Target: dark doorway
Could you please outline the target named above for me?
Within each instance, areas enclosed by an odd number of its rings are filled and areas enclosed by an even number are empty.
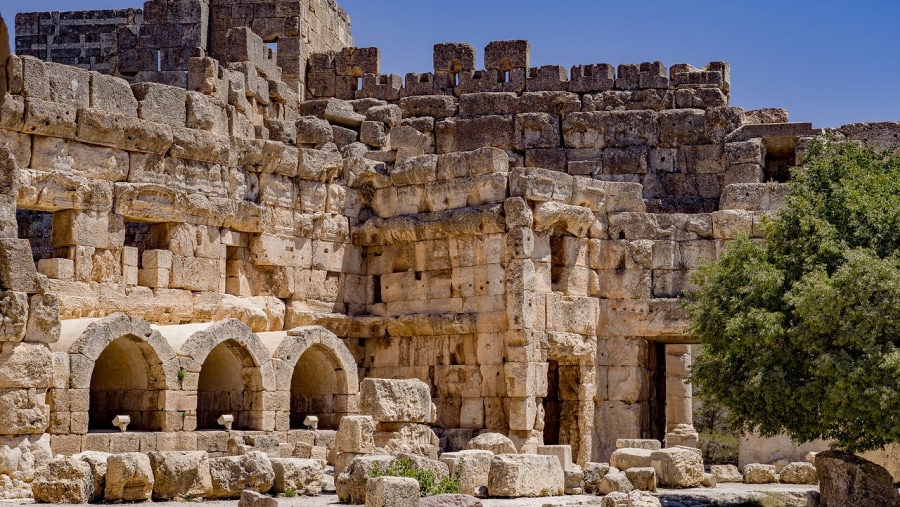
[[[650,432],[644,437],[664,441],[666,429],[666,344],[651,343],[648,358],[648,370],[650,374],[650,389],[648,402],[649,408],[649,422],[643,426]]]
[[[560,398],[560,387],[559,366],[558,362],[550,360],[548,368],[548,383],[547,396],[543,399],[544,421],[543,437],[545,445],[559,445],[560,441],[560,426],[562,411],[562,401]]]

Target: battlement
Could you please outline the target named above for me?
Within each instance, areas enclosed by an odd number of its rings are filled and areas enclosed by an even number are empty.
[[[366,98],[394,101],[404,97],[431,95],[460,95],[480,93],[570,92],[580,94],[639,92],[656,96],[662,108],[695,107],[695,101],[711,107],[727,105],[730,91],[730,65],[726,62],[712,62],[700,69],[687,64],[676,64],[669,69],[661,62],[612,65],[607,63],[576,65],[569,70],[559,65],[530,66],[530,44],[524,40],[490,42],[484,50],[484,69],[478,71],[476,52],[472,45],[463,43],[444,43],[434,45],[434,72],[381,75],[381,51],[377,48],[353,48],[310,54],[306,83],[310,98],[332,97],[348,100]]]

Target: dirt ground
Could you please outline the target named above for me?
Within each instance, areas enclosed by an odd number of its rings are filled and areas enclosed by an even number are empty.
[[[754,499],[761,501],[766,507],[806,507],[806,492],[818,490],[816,486],[802,486],[775,484],[769,485],[752,485],[736,483],[725,483],[713,488],[682,490],[660,489],[657,493],[663,507],[701,507],[716,504],[723,507],[743,501]],[[486,507],[570,507],[599,505],[602,497],[581,495],[560,497],[525,499],[483,499],[482,504]],[[278,498],[281,507],[315,507],[341,505],[335,494],[312,497]],[[153,507],[237,507],[238,500],[227,501],[187,502],[152,502]],[[33,500],[18,500],[14,501],[0,501],[0,506],[16,506],[33,504]]]

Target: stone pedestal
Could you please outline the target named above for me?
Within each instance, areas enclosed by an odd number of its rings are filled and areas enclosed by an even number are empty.
[[[667,376],[666,389],[666,447],[682,446],[697,447],[699,436],[693,426],[691,385],[685,381],[689,375],[692,362],[690,345],[668,345],[666,349],[666,372]]]

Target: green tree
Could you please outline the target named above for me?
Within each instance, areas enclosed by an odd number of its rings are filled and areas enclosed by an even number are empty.
[[[900,155],[876,152],[850,143],[818,140],[810,145],[804,166],[793,171],[785,206],[764,223],[764,242],[742,237],[731,243],[718,260],[702,267],[693,280],[699,289],[685,297],[692,320],[692,332],[705,346],[693,366],[692,381],[729,409],[730,422],[737,428],[758,431],[766,437],[785,432],[799,442],[820,438],[832,440],[836,446],[851,452],[875,449],[900,440]]]

